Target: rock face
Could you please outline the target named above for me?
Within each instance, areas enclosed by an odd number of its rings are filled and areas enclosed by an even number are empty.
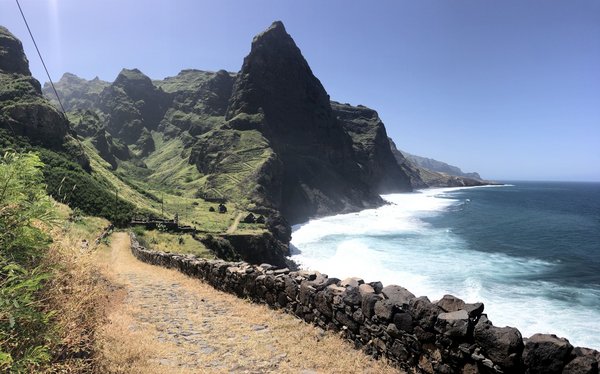
[[[71,129],[66,117],[53,106],[42,96],[41,88],[39,82],[31,76],[27,59],[24,53],[21,42],[5,28],[0,25],[0,127],[10,132],[13,136],[17,135],[26,137],[32,144],[41,145],[50,149],[60,151],[70,155],[72,159],[76,161],[86,168],[89,168],[89,161],[80,146],[75,142],[74,133]]]
[[[9,30],[2,26],[0,26],[0,71],[7,73],[18,74],[26,76],[31,76],[28,60],[24,53],[22,44]]]
[[[416,189],[419,188],[424,188],[431,187],[422,179],[422,169],[419,168],[407,159],[401,151],[397,149],[396,145],[393,140],[389,137],[389,142],[391,151],[397,163],[407,176],[409,177],[412,187]]]
[[[329,97],[320,82],[313,74],[307,62],[281,22],[275,22],[265,31],[254,38],[250,53],[245,59],[234,86],[226,116],[228,122],[241,129],[257,129],[267,139],[283,165],[281,200],[277,206],[291,222],[300,222],[311,216],[348,211],[378,205],[382,202],[375,189],[358,176],[362,175],[352,140],[334,114]],[[396,187],[397,191],[410,189],[405,183]]]
[[[557,337],[556,335],[542,334],[535,334],[528,339],[525,345],[525,349],[523,353],[523,362],[529,369],[525,372],[529,374],[544,373],[552,374],[555,373],[561,373],[566,364],[572,359],[571,354],[573,347],[567,339]]]
[[[98,105],[101,110],[108,115],[107,129],[114,135],[124,140],[129,144],[135,143],[140,137],[144,131],[153,130],[157,128],[164,115],[170,99],[168,95],[153,85],[152,81],[138,69],[123,69],[113,83],[101,92]]]
[[[395,157],[397,162],[410,178],[411,183],[414,188],[441,187],[451,187],[478,186],[492,184],[494,182],[482,181],[477,173],[463,173],[459,168],[431,159],[410,155],[397,149],[398,148],[390,138],[390,144],[392,152]],[[449,171],[456,174],[450,174],[446,172],[435,171],[421,165],[435,166],[439,169]],[[421,163],[419,160],[426,160]]]
[[[437,160],[429,158],[413,155],[407,152],[403,152],[404,156],[410,160],[414,164],[419,167],[427,169],[433,171],[450,175],[455,176],[463,177],[471,179],[481,180],[482,179],[479,174],[475,172],[469,173],[465,173],[459,168]]]
[[[161,81],[153,82],[165,92],[172,96],[172,101],[159,127],[159,131],[163,132],[168,138],[187,132],[193,136],[197,136],[217,128],[224,123],[224,117],[232,90],[235,75],[231,73],[221,70],[215,73],[192,69],[182,70],[176,77],[168,77]]]
[[[360,167],[362,181],[376,192],[382,194],[404,190],[409,191],[412,187],[410,179],[397,162],[392,153],[386,130],[376,111],[361,105],[357,107],[332,101],[331,105],[334,114],[352,140],[355,155]]]

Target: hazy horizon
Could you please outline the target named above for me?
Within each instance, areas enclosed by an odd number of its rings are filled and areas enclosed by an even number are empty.
[[[238,71],[247,53],[253,36],[266,28],[275,20],[281,20],[333,100],[369,106],[377,111],[400,150],[456,165],[466,172],[479,172],[483,178],[495,180],[564,181],[600,181],[600,37],[600,3],[591,0],[546,2],[513,0],[499,3],[469,1],[441,2],[434,1],[373,3],[264,1],[251,2],[133,1],[80,2],[75,0],[20,0],[52,77],[56,82],[66,71],[87,79],[96,77],[112,82],[122,68],[137,68],[155,80],[175,75],[183,69]],[[43,82],[48,81],[14,1],[1,1],[0,22],[22,40],[34,77]]]

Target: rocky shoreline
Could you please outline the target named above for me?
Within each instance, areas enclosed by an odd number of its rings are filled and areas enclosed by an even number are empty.
[[[360,278],[336,279],[315,271],[292,271],[266,264],[252,265],[245,262],[231,262],[201,259],[191,256],[152,251],[141,246],[131,233],[131,251],[139,260],[156,265],[177,269],[183,273],[203,280],[220,290],[283,310],[327,330],[339,331],[342,336],[354,343],[355,347],[375,357],[386,357],[400,368],[410,372],[427,373],[597,373],[600,354],[597,350],[572,346],[567,339],[547,334],[536,334],[524,340],[516,328],[494,326],[487,316],[482,303],[468,303],[448,294],[438,302],[432,302],[426,297],[417,297],[403,287],[395,285],[384,286],[379,282],[366,283]]]

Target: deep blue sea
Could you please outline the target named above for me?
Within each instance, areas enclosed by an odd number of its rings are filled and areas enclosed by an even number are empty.
[[[432,189],[409,193],[383,196],[390,204],[377,209],[313,220],[294,227],[292,243],[297,249],[292,258],[303,267],[318,270],[334,277],[361,276],[366,282],[379,280],[386,284],[400,284],[419,296],[427,296],[433,301],[449,293],[471,302],[481,301],[485,303],[485,311],[495,326],[516,326],[526,338],[536,332],[553,333],[568,338],[572,344],[600,349],[600,183],[534,182],[509,182],[503,186]]]

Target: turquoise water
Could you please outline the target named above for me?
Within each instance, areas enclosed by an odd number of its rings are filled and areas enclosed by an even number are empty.
[[[449,292],[471,302],[483,301],[489,317],[496,326],[517,326],[525,338],[537,332],[552,333],[566,337],[575,344],[600,349],[600,183],[512,182],[505,186],[435,189],[406,194],[384,195],[391,204],[377,209],[319,219],[294,227],[292,243],[297,249],[292,258],[304,267],[319,270],[335,277],[359,276],[368,281],[380,280],[385,284],[400,284],[418,295],[425,295],[434,301]]]

